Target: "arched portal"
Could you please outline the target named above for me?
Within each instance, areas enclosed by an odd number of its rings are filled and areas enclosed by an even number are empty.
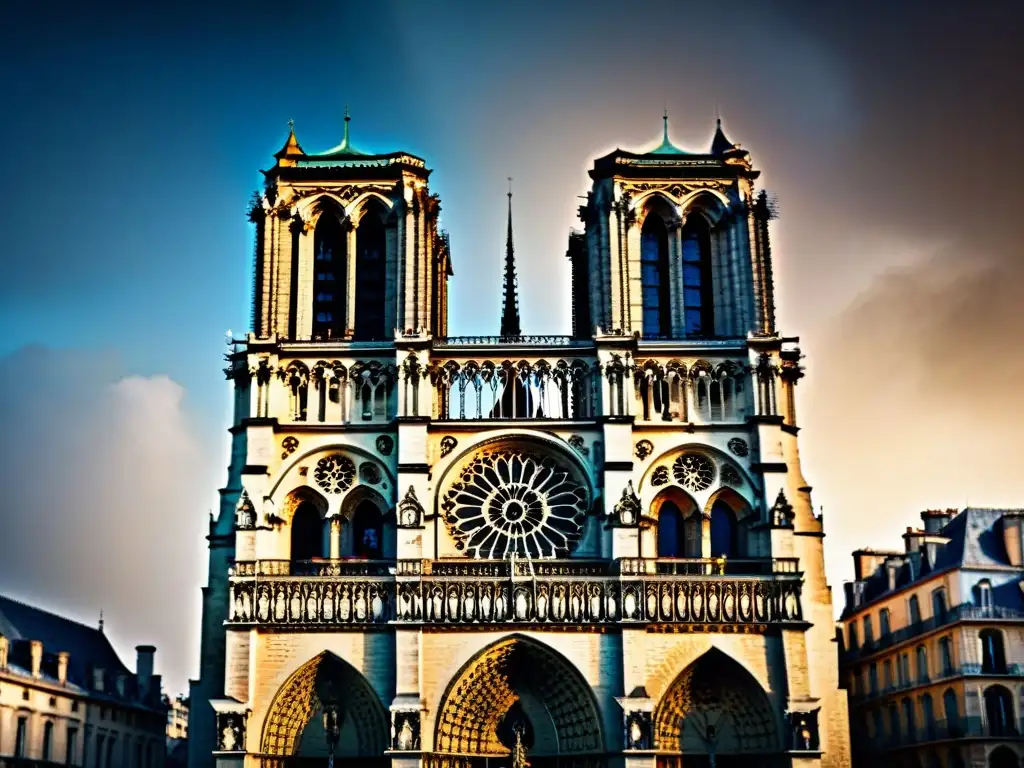
[[[269,709],[263,728],[261,752],[266,755],[286,757],[297,756],[310,757],[327,756],[328,744],[322,721],[325,702],[336,702],[339,710],[340,735],[334,753],[341,758],[359,758],[352,764],[367,765],[366,758],[381,757],[388,746],[390,724],[387,712],[367,680],[353,667],[338,656],[326,651],[304,664],[282,685]]]
[[[548,646],[523,637],[513,636],[501,640],[484,649],[462,668],[447,689],[438,708],[434,749],[437,753],[485,757],[509,755],[511,734],[518,724],[523,728],[523,739],[532,758],[603,753],[604,747],[599,710],[591,688],[573,664]]]
[[[987,765],[991,768],[1019,768],[1020,762],[1016,754],[1010,747],[1004,746],[998,747],[989,754]]]
[[[727,655],[713,648],[695,661],[680,674],[663,695],[654,712],[655,748],[660,751],[698,757],[693,764],[700,765],[701,756],[715,755],[719,768],[729,764],[730,758],[738,765],[747,765],[754,754],[763,758],[779,753],[781,741],[773,708],[764,690],[749,672]]]

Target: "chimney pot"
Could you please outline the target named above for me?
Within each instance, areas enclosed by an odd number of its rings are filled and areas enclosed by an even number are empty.
[[[43,651],[43,647],[40,641],[34,640],[30,642],[31,665],[31,673],[34,678],[41,678],[41,673]]]
[[[5,669],[8,663],[9,641],[6,636],[0,635],[0,670]]]
[[[67,683],[67,674],[69,659],[69,652],[63,651],[58,654],[58,659],[57,674],[59,683],[63,685]]]
[[[141,700],[148,700],[153,677],[154,668],[155,646],[149,645],[140,645],[136,647],[137,654],[136,675],[138,692]]]

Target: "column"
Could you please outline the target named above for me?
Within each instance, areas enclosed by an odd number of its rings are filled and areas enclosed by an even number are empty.
[[[340,516],[335,516],[330,518],[329,547],[329,557],[333,560],[341,558],[341,520]]]
[[[355,323],[358,275],[357,274],[357,233],[349,218],[343,226],[346,238],[346,264],[345,287],[346,294],[345,311],[345,338],[351,338],[354,333]]]

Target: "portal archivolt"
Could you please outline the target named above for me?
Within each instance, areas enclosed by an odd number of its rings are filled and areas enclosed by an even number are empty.
[[[578,670],[561,655],[544,645],[523,637],[510,637],[497,642],[482,651],[463,668],[450,685],[441,702],[436,729],[435,749],[442,753],[466,755],[508,755],[510,735],[518,722],[528,730],[527,740],[531,755],[580,755],[604,752],[599,712],[591,689]]]

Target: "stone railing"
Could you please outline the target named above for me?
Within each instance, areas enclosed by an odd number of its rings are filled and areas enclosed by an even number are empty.
[[[803,621],[800,600],[801,578],[786,559],[738,561],[736,571],[715,572],[708,561],[693,561],[691,571],[683,567],[684,561],[549,561],[545,562],[469,561],[398,561],[382,574],[378,564],[367,563],[367,573],[357,575],[350,570],[356,565],[348,562],[336,575],[320,568],[315,575],[267,574],[285,568],[263,562],[237,564],[231,580],[231,603],[228,623],[308,626],[412,624],[527,625],[653,623],[750,626]]]

